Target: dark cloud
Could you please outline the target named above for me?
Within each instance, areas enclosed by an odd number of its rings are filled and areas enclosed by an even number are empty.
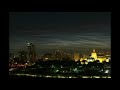
[[[111,45],[110,38],[111,29],[110,22],[110,12],[11,12],[9,13],[10,17],[9,24],[10,35],[9,40],[10,38],[10,50],[17,50],[17,48],[22,49],[22,48],[26,48],[27,43],[29,42],[33,42],[36,46],[37,50],[47,49],[47,48],[51,49],[58,48],[72,48],[76,47],[87,48],[106,48],[110,49],[110,43]]]

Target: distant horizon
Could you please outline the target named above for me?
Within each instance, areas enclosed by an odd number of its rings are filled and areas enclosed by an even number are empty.
[[[56,52],[58,50],[63,50],[64,52],[67,51],[69,53],[74,53],[75,49],[74,51],[75,47],[74,49],[43,49],[42,51],[38,50],[40,51],[36,51],[37,55],[43,55],[44,54]],[[91,54],[91,53],[94,48],[79,48],[78,51],[79,54]],[[13,50],[9,52],[14,54],[17,55],[18,55],[19,51],[26,51],[27,53],[27,48],[25,49],[20,49],[13,51]],[[103,52],[101,51],[106,52],[111,52],[111,49],[105,49],[95,48],[96,52]]]

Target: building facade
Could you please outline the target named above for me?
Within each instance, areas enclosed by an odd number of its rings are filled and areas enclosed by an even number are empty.
[[[97,60],[97,54],[94,48],[93,51],[91,54],[91,58],[95,58],[93,59]]]

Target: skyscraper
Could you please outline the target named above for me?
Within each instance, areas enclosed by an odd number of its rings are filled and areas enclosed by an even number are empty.
[[[31,44],[33,43],[28,43],[28,60],[31,62],[35,62],[36,60],[36,54],[35,49],[35,45]]]

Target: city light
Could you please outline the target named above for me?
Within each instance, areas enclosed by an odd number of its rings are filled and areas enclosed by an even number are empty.
[[[105,73],[109,73],[109,70],[106,70]]]
[[[87,59],[86,60],[82,59],[84,60],[76,61],[75,59],[76,57],[71,60],[66,61],[61,59],[61,57],[59,61],[58,59],[59,55],[56,55],[57,57],[55,61],[54,58],[55,60],[55,54],[52,54],[54,55],[49,57],[53,57],[53,60],[50,60],[47,55],[47,57],[44,57],[45,61],[44,60],[40,61],[35,61],[32,59],[31,58],[32,55],[31,54],[23,65],[22,63],[24,62],[21,62],[21,63],[14,60],[13,60],[12,64],[9,64],[9,74],[12,75],[24,76],[35,77],[39,77],[43,78],[41,77],[48,78],[111,78],[110,73],[110,71],[106,68],[111,68],[110,64],[109,63],[109,62],[104,63],[102,62],[106,60],[103,60],[103,61],[99,63],[100,62],[96,62],[99,60],[94,60],[95,57],[98,57],[93,55],[97,55],[97,54],[94,49],[91,54],[93,54],[89,57],[83,57]],[[25,51],[21,51],[20,54],[19,58],[17,59],[25,60],[25,58],[24,58],[26,55]],[[55,74],[53,75],[48,75],[50,74],[46,75],[44,74],[45,72]],[[94,72],[94,74],[90,75],[89,76],[90,72]],[[104,74],[105,72],[106,76],[101,76],[103,74]],[[96,73],[100,73],[102,74],[100,75],[99,75]],[[53,55],[51,54],[45,54],[48,55]],[[68,74],[70,75],[65,75],[63,74]],[[13,73],[16,72],[17,72],[17,74]],[[61,74],[62,75],[57,75],[57,74]],[[74,75],[77,74],[78,74],[78,76]],[[10,60],[12,59],[10,56]],[[30,72],[28,75],[28,71]],[[86,73],[86,74],[84,73],[85,71]],[[79,54],[74,54],[77,55]],[[93,56],[92,58],[90,57]],[[58,54],[57,52],[56,54]],[[43,76],[42,74],[43,72]],[[72,77],[71,75],[72,73]],[[88,77],[87,75],[88,73]],[[78,56],[77,57],[78,59]],[[71,63],[73,64],[70,64]]]
[[[56,70],[57,73],[59,70]]]
[[[94,61],[93,61],[94,59],[90,57],[87,58],[87,60],[83,60],[79,62],[76,62],[73,57],[73,61],[66,61],[62,60],[64,61],[58,60],[49,60],[49,58],[47,57],[43,57],[47,60],[45,61],[40,61],[38,65],[37,62],[39,61],[33,62],[29,61],[31,60],[26,60],[26,62],[24,64],[16,62],[17,61],[13,62],[15,63],[9,64],[10,69],[9,70],[9,74],[11,75],[26,76],[35,77],[54,78],[111,78],[110,75],[110,74],[109,70],[105,70],[104,72],[103,67],[104,69],[111,68],[110,65],[110,64],[108,65],[104,63],[98,63],[104,66],[100,67],[96,62],[98,60]],[[91,70],[95,72],[95,73],[99,72],[100,73],[105,73],[109,76],[101,76],[94,74],[92,76],[86,75],[89,74],[88,69],[89,71]],[[43,75],[45,74],[41,75],[41,74],[45,72],[51,73],[53,74],[54,72],[54,75]],[[84,74],[85,71],[87,73],[84,75],[80,75],[83,73]],[[72,63],[69,67],[69,63],[72,62],[73,64]],[[74,76],[74,74],[78,74],[78,76]],[[27,72],[30,71],[30,73],[29,74],[25,72]],[[13,73],[17,71],[17,74]],[[56,75],[58,74],[62,74],[64,75]],[[24,57],[25,55],[20,54]],[[51,54],[46,54],[49,55],[53,55]],[[68,74],[67,76],[65,75],[64,74]],[[92,52],[92,53],[96,53],[94,52],[96,51]],[[36,72],[36,73],[32,73],[32,72]],[[69,74],[73,74],[72,76]],[[46,66],[49,65],[50,67]],[[59,55],[56,56],[59,57]],[[39,74],[36,74],[37,72]],[[110,62],[106,62],[108,63]],[[11,58],[10,59],[11,61]],[[47,63],[48,62],[50,63]],[[63,63],[60,63],[61,62]]]
[[[16,77],[28,77],[33,78],[37,77],[42,78],[111,78],[111,37],[111,21],[110,23],[111,12],[46,12],[18,12],[9,12],[9,29],[10,33],[9,42],[9,67],[9,76]]]

